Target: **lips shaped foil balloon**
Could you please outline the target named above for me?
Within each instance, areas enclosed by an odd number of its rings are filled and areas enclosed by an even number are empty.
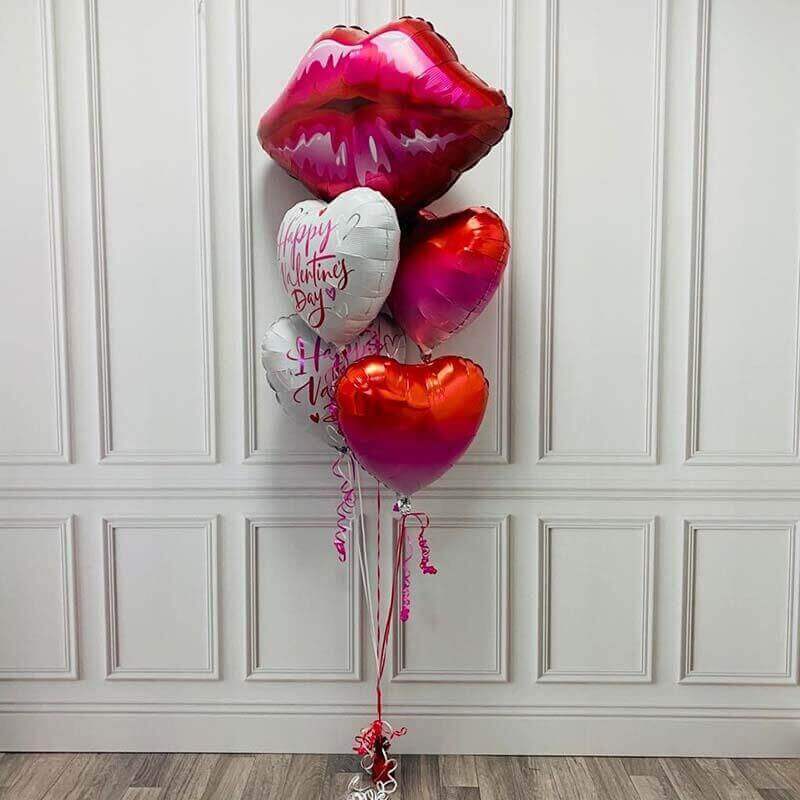
[[[336,391],[339,427],[351,449],[361,464],[379,480],[402,495],[410,495],[441,477],[463,454],[478,432],[488,401],[488,383],[480,366],[465,358],[446,355],[427,364],[405,365],[386,357],[366,357],[351,365],[340,379]]]
[[[280,97],[259,120],[258,137],[264,150],[318,197],[328,200],[355,186],[367,186],[381,192],[402,215],[423,207],[445,193],[462,172],[472,167],[500,140],[510,124],[511,111],[502,92],[491,87],[461,65],[452,46],[425,21],[406,17],[389,23],[370,34],[358,28],[336,27],[322,34],[306,53]]]
[[[401,242],[400,260],[388,304],[395,319],[426,354],[476,318],[492,298],[502,278],[510,252],[509,234],[501,218],[487,207],[475,207],[440,218],[427,211],[420,212],[415,222],[404,235]]]
[[[339,347],[347,345],[366,329],[380,311],[392,286],[399,255],[400,228],[394,209],[379,193],[367,188],[356,188],[341,195],[328,205],[316,200],[303,201],[288,210],[279,229],[277,254],[284,288],[294,305],[294,309],[317,335]]]

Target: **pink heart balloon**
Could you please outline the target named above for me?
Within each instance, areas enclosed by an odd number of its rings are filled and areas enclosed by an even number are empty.
[[[500,283],[510,252],[509,234],[501,218],[487,207],[474,207],[440,218],[427,211],[420,212],[410,228],[401,238],[400,259],[388,303],[394,317],[407,334],[426,354],[476,318],[490,301]]]

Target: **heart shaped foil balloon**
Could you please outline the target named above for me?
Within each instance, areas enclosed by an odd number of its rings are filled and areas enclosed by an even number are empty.
[[[366,356],[382,355],[403,360],[405,356],[406,344],[404,333],[385,315],[380,315],[354,340],[339,351],[314,333],[297,314],[278,319],[269,327],[262,341],[260,349],[262,365],[269,385],[273,390],[281,408],[302,426],[334,448],[342,450],[345,444],[336,424],[334,397],[336,383],[348,366]]]
[[[382,192],[402,216],[423,207],[444,194],[462,172],[472,167],[500,140],[510,124],[511,111],[502,92],[489,86],[461,64],[451,45],[424,20],[404,17],[369,33],[358,28],[338,27],[321,34],[305,55],[281,95],[260,120],[258,135],[262,148],[288,172],[303,182],[312,193],[326,200],[356,186],[367,186]]]
[[[298,203],[287,212],[279,229],[277,253],[284,289],[294,304],[294,309],[317,335],[339,347],[352,342],[378,315],[392,286],[399,255],[400,229],[395,211],[383,196],[371,189],[357,188],[344,193],[328,204],[313,200]]]
[[[426,364],[405,365],[387,357],[366,357],[351,365],[340,379],[336,391],[339,427],[348,445],[363,467],[386,485],[402,495],[408,496],[438,479],[462,456],[478,432],[487,405],[489,388],[482,369],[470,360],[455,356],[444,356]]]
[[[501,281],[510,253],[509,233],[501,218],[487,207],[474,207],[442,217],[423,210],[402,237],[399,263],[388,304],[396,320],[426,354],[476,318],[492,298]]]

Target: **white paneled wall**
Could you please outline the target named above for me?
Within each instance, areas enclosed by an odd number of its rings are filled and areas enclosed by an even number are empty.
[[[281,416],[263,382],[256,347],[265,325],[287,310],[272,254],[282,213],[307,193],[260,152],[254,128],[310,42],[324,28],[345,21],[372,28],[401,13],[430,18],[472,69],[510,95],[515,113],[510,136],[434,206],[441,212],[488,203],[513,229],[513,262],[503,289],[479,320],[447,346],[482,363],[493,395],[481,433],[463,463],[415,500],[431,517],[430,540],[438,576],[414,575],[411,621],[396,630],[389,663],[388,717],[411,728],[397,749],[436,752],[799,754],[798,641],[800,478],[800,4],[792,0],[496,0],[308,0],[303,6],[259,0],[0,0],[0,97],[6,110],[0,174],[0,749],[347,751],[354,732],[371,719],[374,675],[356,563],[339,564],[330,545],[337,501],[329,454]],[[375,531],[375,487],[365,480],[369,535]],[[382,524],[387,544],[393,527],[384,496]]]

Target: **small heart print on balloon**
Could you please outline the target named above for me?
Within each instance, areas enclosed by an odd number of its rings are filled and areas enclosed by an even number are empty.
[[[388,355],[393,357],[401,343],[404,343],[405,336],[404,332],[396,335],[386,334],[384,337],[382,354]]]
[[[326,294],[331,301],[335,300],[336,296],[336,289],[332,287],[325,289]]]
[[[319,413],[314,413],[308,416],[314,423],[319,423],[320,419],[320,417]]]

